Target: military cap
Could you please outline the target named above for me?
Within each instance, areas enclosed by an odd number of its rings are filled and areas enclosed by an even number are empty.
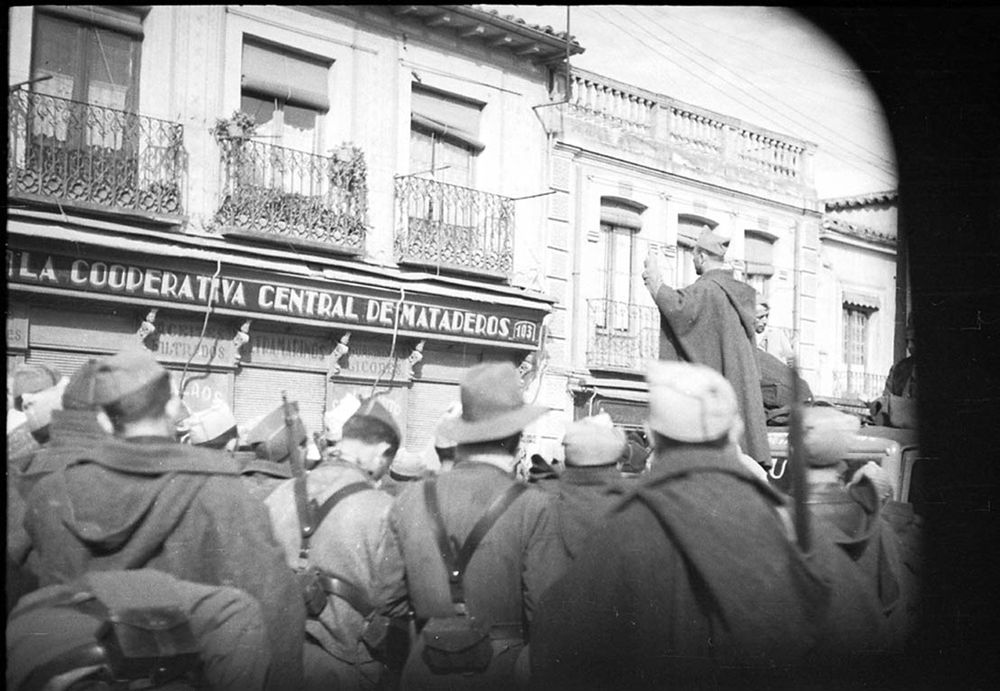
[[[93,410],[99,407],[97,396],[97,376],[100,369],[100,361],[92,358],[76,370],[70,378],[63,392],[62,405],[65,410]]]
[[[294,447],[306,441],[308,435],[299,415],[298,402],[288,402],[292,410],[292,445],[290,445],[286,427],[284,405],[279,406],[261,419],[255,427],[247,433],[247,443],[253,447],[258,458],[275,462],[279,462],[289,457]]]
[[[461,416],[445,420],[439,426],[439,432],[459,444],[482,442],[503,439],[521,431],[532,422],[547,412],[547,407],[525,404],[519,377],[515,368],[510,362],[496,362],[477,365],[469,370],[460,387],[460,394],[462,410]]]
[[[361,407],[361,402],[354,394],[348,393],[342,398],[334,408],[326,412],[324,416],[324,435],[327,441],[332,442],[338,442],[342,437],[342,429],[347,420]]]
[[[143,389],[157,381],[168,372],[158,361],[149,350],[137,346],[127,348],[112,356],[99,361],[94,384],[94,401],[101,406],[107,406]]]
[[[392,478],[399,480],[415,480],[421,478],[428,469],[423,454],[405,449],[400,449],[395,456],[389,468]]]
[[[804,409],[802,414],[803,434],[803,449],[806,462],[810,467],[816,468],[833,466],[846,457],[850,449],[852,442],[860,428],[860,420],[855,416],[844,413],[830,406],[818,406]]]
[[[626,440],[624,432],[614,426],[610,416],[602,412],[599,416],[587,417],[567,425],[563,440],[565,451],[565,462],[567,466],[594,466],[613,465],[621,458],[626,448]]]
[[[383,423],[391,429],[396,436],[397,440],[401,439],[402,435],[398,424],[395,418],[386,405],[382,401],[380,396],[375,396],[362,402],[357,410],[348,420],[361,417],[366,417],[376,419]]]
[[[649,427],[666,437],[680,442],[699,443],[717,440],[725,436],[740,420],[737,399],[731,384],[717,371],[705,365],[681,362],[651,361],[648,366],[646,376],[649,388]]]
[[[37,432],[46,428],[50,424],[53,411],[61,409],[62,405],[63,392],[68,382],[67,378],[63,377],[58,383],[41,391],[22,394],[22,410],[26,416],[28,425],[32,432]]]
[[[237,437],[238,431],[238,423],[228,405],[222,401],[217,401],[209,408],[193,413],[179,424],[179,430],[188,435],[188,443],[198,446],[204,446],[212,448],[223,448],[228,441]]]
[[[639,474],[645,470],[650,451],[646,446],[633,439],[629,439],[620,456],[620,471],[627,474]]]
[[[12,395],[20,408],[20,400],[24,394],[36,393],[52,387],[59,382],[62,377],[59,371],[40,363],[28,363],[15,366],[12,375]]]
[[[721,235],[707,226],[704,226],[698,239],[696,245],[696,249],[701,249],[710,254],[720,258],[724,257],[728,249],[730,240]]]

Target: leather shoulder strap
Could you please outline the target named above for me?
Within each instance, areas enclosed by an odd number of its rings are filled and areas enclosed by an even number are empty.
[[[339,502],[356,493],[371,488],[370,484],[366,482],[357,482],[346,485],[335,492],[320,505],[313,500],[307,498],[305,475],[296,475],[294,488],[296,501],[296,508],[299,516],[301,536],[299,558],[304,566],[308,559],[311,538],[326,517]]]
[[[449,574],[450,580],[454,571],[457,560],[454,548],[448,539],[442,516],[436,488],[436,477],[431,477],[424,481],[424,496],[428,512],[432,519],[438,548]]]
[[[463,574],[471,559],[482,540],[500,517],[528,487],[520,482],[515,482],[495,498],[485,513],[474,526],[462,546],[458,557],[457,570]]]

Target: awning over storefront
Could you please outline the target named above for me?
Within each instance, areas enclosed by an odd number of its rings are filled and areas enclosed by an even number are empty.
[[[879,310],[881,306],[880,302],[880,298],[876,295],[855,291],[850,291],[844,290],[842,301],[844,305],[849,305],[863,309],[874,311]]]

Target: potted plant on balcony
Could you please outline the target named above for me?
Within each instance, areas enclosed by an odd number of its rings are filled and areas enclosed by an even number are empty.
[[[230,118],[219,118],[210,131],[218,143],[222,144],[227,141],[237,140],[241,142],[251,138],[256,135],[257,124],[252,115],[236,110]]]
[[[360,148],[350,143],[345,142],[333,150],[328,169],[328,175],[331,186],[331,196],[334,201],[335,218],[333,223],[347,236],[364,235],[367,211],[367,169],[363,152]]]

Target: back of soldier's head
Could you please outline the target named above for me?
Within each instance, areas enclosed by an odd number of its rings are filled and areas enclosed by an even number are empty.
[[[129,348],[113,356],[98,361],[94,378],[93,400],[106,411],[118,433],[128,425],[143,420],[156,419],[165,415],[167,406],[173,397],[173,392],[169,372],[159,364],[150,352],[144,348]]]
[[[389,445],[385,455],[394,456],[398,449],[400,442],[400,438],[398,432],[384,420],[370,415],[355,414],[344,423],[342,430],[342,440],[354,440],[369,445],[376,445],[380,443],[385,443]]]
[[[718,371],[704,365],[678,362],[653,361],[649,364],[646,376],[649,388],[649,416],[647,424],[654,434],[657,448],[664,446],[663,442],[673,445],[694,444],[716,446],[725,446],[743,430],[736,395],[731,385]]]

